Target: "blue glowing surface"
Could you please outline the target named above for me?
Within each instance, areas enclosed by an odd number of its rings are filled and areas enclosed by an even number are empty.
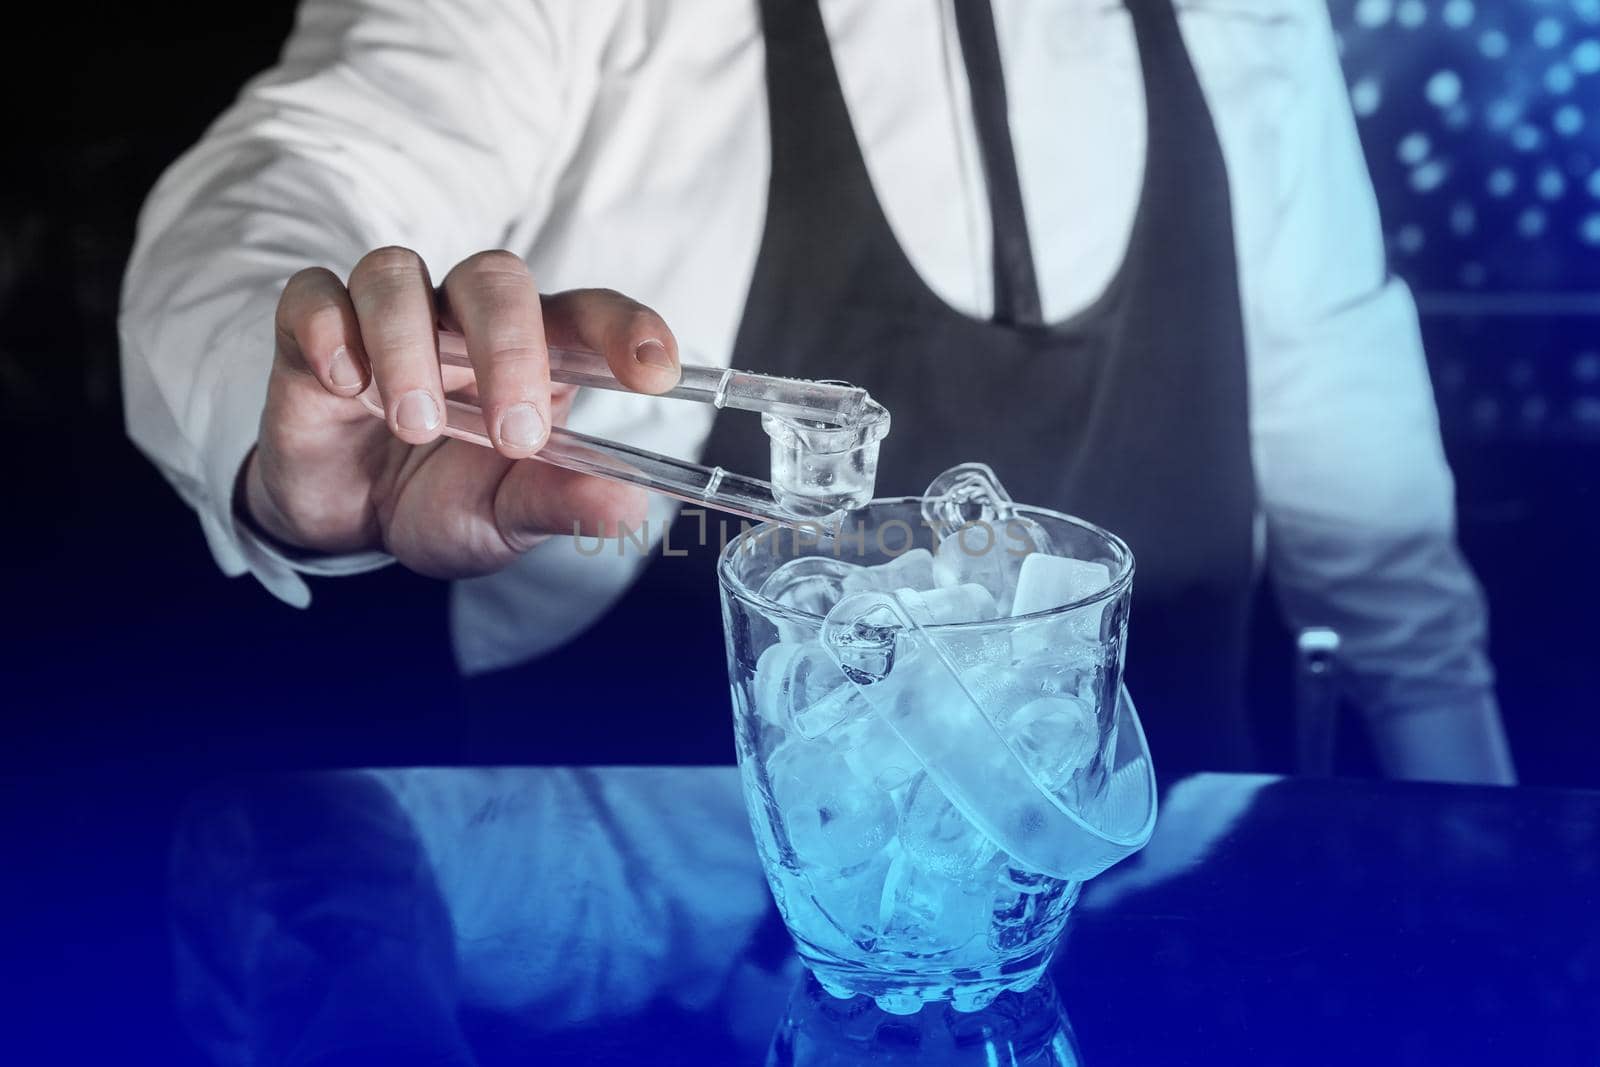
[[[32,896],[9,930],[5,959],[29,972],[7,990],[12,1020],[0,1035],[0,1063],[761,1063],[776,1033],[793,1049],[857,1051],[838,1062],[919,1063],[1038,1062],[992,1058],[998,1039],[1069,1044],[1085,1063],[1600,1063],[1600,793],[1202,775],[1169,785],[1154,840],[1143,853],[1089,884],[1052,971],[1054,987],[1030,999],[1006,994],[987,1015],[908,1019],[808,995],[762,878],[734,768],[524,769],[328,773],[238,780],[191,795],[181,818],[149,818],[150,786],[89,776],[17,790],[20,836],[5,843],[32,856]]]

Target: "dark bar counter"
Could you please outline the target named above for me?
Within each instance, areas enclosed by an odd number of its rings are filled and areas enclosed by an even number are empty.
[[[1084,1063],[1595,1063],[1600,1051],[1600,793],[1202,775],[1168,784],[1155,837],[1145,851],[1087,886],[1047,984],[971,1017],[930,1010],[909,1019],[829,998],[805,980],[763,881],[733,768],[484,768],[351,771],[235,778],[188,791],[159,819],[145,791],[102,776],[75,783],[14,780],[7,818],[13,845],[45,858],[8,909],[15,1023],[0,1034],[5,1063],[765,1063],[985,1063],[1000,1046],[1025,1063],[1046,1043]]]

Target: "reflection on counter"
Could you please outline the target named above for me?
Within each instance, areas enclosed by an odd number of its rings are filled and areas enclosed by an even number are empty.
[[[919,1067],[930,1064],[1006,1065],[1010,1067],[1076,1067],[1083,1062],[1053,980],[1048,977],[1025,993],[1004,992],[985,1009],[961,1013],[946,1005],[930,1005],[910,1016],[886,1013],[865,996],[842,1001],[831,996],[808,974],[796,984],[769,1051],[766,1067],[856,1067],[867,1062],[878,1067]]]
[[[1600,795],[1202,774],[1170,784],[1151,845],[1088,885],[1045,983],[971,1015],[930,1008],[916,1016],[888,1017],[863,1000],[830,1000],[805,978],[763,878],[734,767],[644,769],[487,769],[354,771],[234,780],[192,799],[174,844],[169,878],[180,1013],[191,1036],[214,1064],[355,1063],[814,1064],[912,1056],[918,1064],[1170,1062],[1204,1048],[1213,1061],[1363,1061],[1379,1049],[1413,1049],[1412,1062],[1478,1062],[1489,1034],[1537,1062],[1596,1062],[1600,1054],[1600,932],[1589,919],[1600,887]],[[1470,1003],[1477,1030],[1461,1026],[1461,1005]]]
[[[378,770],[259,779],[216,787],[192,801],[175,845],[172,881],[181,1011],[192,1034],[216,1063],[296,1062],[323,1049],[371,1057],[426,1054],[443,1063],[492,1062],[494,1048],[588,1049],[597,1041],[621,1057],[635,1039],[648,1044],[653,1016],[698,1033],[697,1055],[757,1063],[766,1048],[779,1064],[850,1062],[876,1043],[892,1058],[920,1049],[918,1062],[985,1062],[982,1049],[1013,1048],[1016,1063],[1077,1063],[1060,1003],[1050,981],[976,1014],[935,1007],[910,1018],[884,1015],[867,1000],[835,1001],[800,969],[760,872],[737,780],[731,769]]]

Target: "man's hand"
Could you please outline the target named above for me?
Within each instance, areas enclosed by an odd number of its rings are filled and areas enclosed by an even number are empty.
[[[354,267],[347,286],[325,269],[305,269],[289,279],[277,308],[275,358],[257,444],[243,473],[243,504],[252,519],[276,540],[320,554],[384,549],[413,570],[435,577],[463,577],[495,572],[550,533],[608,535],[644,519],[643,491],[530,460],[571,407],[572,387],[551,387],[546,343],[600,351],[621,383],[641,393],[663,393],[679,381],[676,342],[660,315],[613,291],[584,289],[541,298],[523,261],[507,251],[480,252],[454,267],[436,293],[420,256],[394,246],[370,252]],[[448,368],[442,377],[436,354],[436,330],[443,326],[463,333],[494,451],[441,436],[446,393],[474,387],[467,373]],[[386,423],[372,417],[356,397],[374,380],[386,413]]]

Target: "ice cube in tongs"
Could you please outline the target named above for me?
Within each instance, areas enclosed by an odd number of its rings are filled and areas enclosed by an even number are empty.
[[[770,442],[771,481],[758,479],[555,426],[534,459],[579,472],[629,483],[682,500],[753,519],[786,525],[828,528],[846,512],[863,506],[873,497],[879,444],[889,430],[889,413],[864,390],[842,382],[797,380],[715,367],[683,365],[679,385],[659,397],[710,404],[714,407],[759,413]],[[626,392],[599,353],[553,346],[548,350],[552,382]],[[453,396],[446,401],[445,435],[487,447],[491,445],[480,407]],[[440,330],[437,346],[441,365],[471,369],[462,335]],[[360,398],[368,411],[381,418],[385,413],[375,385],[370,385]]]

